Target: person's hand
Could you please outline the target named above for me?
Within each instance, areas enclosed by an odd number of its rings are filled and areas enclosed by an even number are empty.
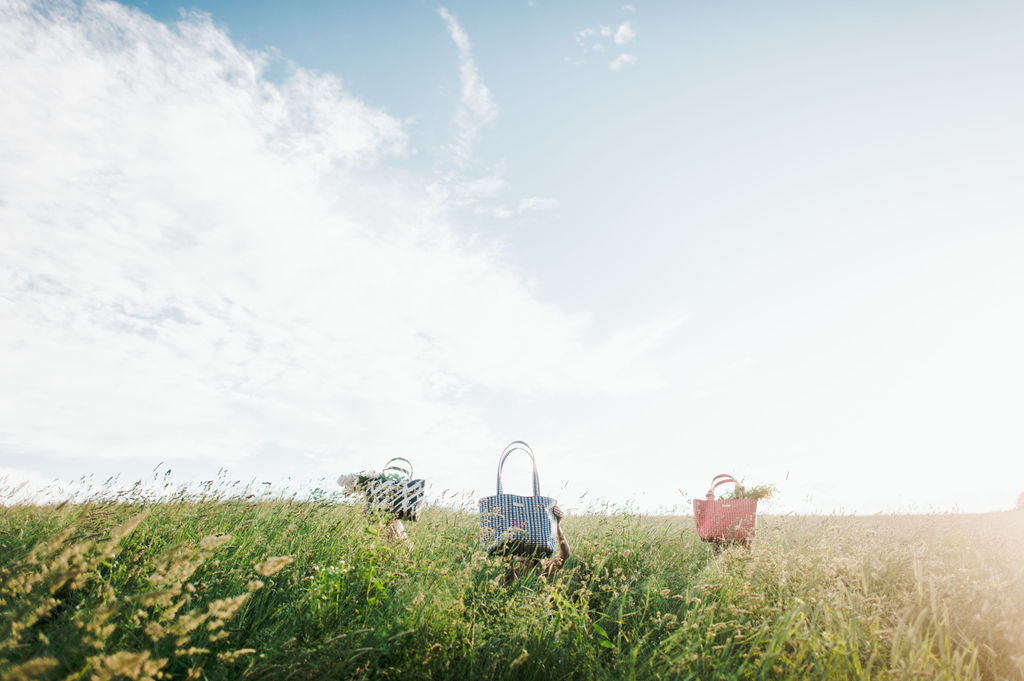
[[[552,513],[556,519],[560,521],[565,515],[564,511],[556,504],[552,509]]]

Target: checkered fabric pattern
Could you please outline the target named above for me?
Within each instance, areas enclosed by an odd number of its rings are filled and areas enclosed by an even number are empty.
[[[396,517],[401,520],[416,520],[418,516],[424,500],[425,490],[425,479],[420,479],[401,481],[396,481],[378,477],[367,484],[365,488],[366,501],[368,510]]]
[[[541,496],[524,496],[508,494],[500,494],[481,499],[479,504],[483,546],[489,554],[514,555],[529,557],[549,557],[557,547],[557,530],[558,522],[551,511],[557,502],[553,498]]]
[[[547,557],[553,553],[558,543],[557,535],[558,521],[554,516],[553,509],[557,502],[552,498],[542,496],[535,457],[529,445],[522,441],[514,441],[504,449],[499,459],[496,480],[496,495],[483,498],[479,503],[483,545],[488,554],[514,555],[526,557]],[[533,496],[504,494],[502,486],[502,470],[508,456],[516,451],[528,454],[533,464]]]
[[[731,476],[721,475],[714,479],[712,489],[708,491],[704,500],[694,499],[693,504],[695,522],[699,538],[705,541],[717,541],[748,542],[755,536],[757,499],[742,498],[714,500],[714,488],[723,483],[732,482],[738,484]]]
[[[745,541],[753,539],[756,529],[756,499],[700,500],[694,499],[694,514],[698,535],[704,541],[716,540]]]

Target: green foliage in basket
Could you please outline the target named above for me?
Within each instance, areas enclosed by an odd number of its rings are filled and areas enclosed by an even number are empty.
[[[740,485],[739,487],[735,486],[721,497],[724,499],[747,498],[762,500],[770,499],[777,491],[776,487],[772,485],[760,485],[748,487]]]

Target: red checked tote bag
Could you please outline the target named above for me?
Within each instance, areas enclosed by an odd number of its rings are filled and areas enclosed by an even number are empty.
[[[701,540],[720,543],[731,542],[748,543],[755,535],[757,499],[743,498],[743,488],[731,475],[721,474],[714,478],[704,500],[693,499],[694,515],[698,535]],[[730,482],[736,484],[737,498],[716,500],[713,495],[716,487]]]

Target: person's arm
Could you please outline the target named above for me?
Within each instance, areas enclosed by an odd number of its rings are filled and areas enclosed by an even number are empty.
[[[567,540],[559,525],[558,534],[561,563],[564,563],[569,557],[571,553]]]
[[[392,518],[386,526],[384,536],[387,541],[399,541],[408,545],[409,541],[405,528],[401,521],[396,518]]]
[[[564,517],[564,512],[557,504],[552,510],[553,514],[558,521],[557,532],[557,537],[559,544],[559,551],[558,555],[552,558],[549,563],[547,573],[551,575],[563,566],[570,555],[571,551],[564,533],[561,526],[561,521]]]

